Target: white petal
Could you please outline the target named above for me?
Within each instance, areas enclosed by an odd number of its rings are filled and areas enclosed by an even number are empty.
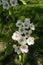
[[[30,24],[30,18],[25,18],[25,23]]]
[[[19,54],[21,53],[20,47],[19,47],[15,45],[13,45],[14,48],[16,53]]]
[[[20,54],[21,52],[20,48],[18,51],[17,49],[17,54]]]
[[[28,29],[30,25],[30,19],[26,18],[23,26],[25,26],[23,27]]]
[[[10,0],[11,7],[12,6],[16,6],[17,4],[17,0]]]
[[[8,2],[6,1],[7,2],[3,2],[3,8],[5,9],[9,9],[9,7],[10,7]]]
[[[14,48],[18,47],[14,44],[13,47]]]
[[[28,46],[26,45],[22,45],[21,47],[20,45],[20,49],[22,53],[27,53],[28,51]]]
[[[29,52],[28,51],[28,49],[24,50],[25,53]]]
[[[31,35],[32,34],[32,30],[29,30],[29,34]]]
[[[23,22],[20,20],[18,20],[16,24],[17,27],[22,27],[23,26]]]
[[[34,38],[33,37],[29,37],[27,40],[28,45],[33,45],[34,43]]]
[[[16,53],[18,51],[18,47],[16,47],[15,50]]]
[[[30,24],[30,29],[33,30],[35,30],[35,27],[33,23]]]
[[[15,50],[16,53],[18,49],[18,48],[14,43],[13,47]]]
[[[23,34],[25,31],[26,30],[22,27],[20,27],[19,30],[20,34]]]
[[[26,38],[25,37],[21,37],[18,41],[18,43],[22,45],[26,44]]]
[[[29,31],[25,31],[24,35],[25,33],[25,38],[28,38],[30,36]]]
[[[12,38],[14,40],[19,40],[21,36],[19,32],[18,33],[17,31],[13,33]]]
[[[29,42],[28,45],[33,45],[34,44],[34,40],[33,42]]]
[[[27,38],[31,35],[32,31],[33,30],[25,30],[24,35],[25,33],[25,38]]]

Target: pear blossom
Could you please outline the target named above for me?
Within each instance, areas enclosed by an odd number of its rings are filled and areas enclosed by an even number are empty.
[[[26,44],[26,38],[22,36],[18,41],[18,43],[22,45]]]
[[[16,53],[19,54],[21,53],[20,47],[15,45],[13,45],[13,49],[14,48]]]
[[[33,23],[30,24],[30,29],[33,30],[35,30],[35,27]]]
[[[22,53],[27,53],[28,51],[28,46],[26,45],[22,45],[21,44],[20,49]]]
[[[17,31],[13,33],[12,38],[14,40],[19,40],[21,36],[19,32]]]
[[[18,46],[14,44],[13,47],[14,48],[16,48]]]
[[[15,50],[16,53],[17,51],[17,47],[14,43],[13,47]]]
[[[18,20],[16,24],[17,27],[22,27],[23,26],[23,22],[20,20]]]
[[[20,26],[19,31],[21,34],[25,33],[25,30],[22,26],[21,28]]]
[[[28,38],[30,36],[29,31],[25,31],[24,35],[25,33],[25,38]]]
[[[33,45],[34,43],[34,37],[29,37],[27,40],[27,44],[29,45]]]
[[[11,7],[12,6],[16,6],[17,4],[17,0],[10,0]]]
[[[25,18],[25,22],[26,22],[30,24],[30,18]]]
[[[11,1],[7,0],[0,0],[0,5],[3,5],[4,10],[5,9],[9,9],[10,5],[12,6],[16,6],[17,4],[17,0],[9,0]]]
[[[8,2],[6,1],[4,2],[3,3],[3,8],[5,9],[9,9],[10,6]]]
[[[24,32],[25,36],[25,38],[27,38],[32,34],[32,30],[25,30],[25,34]]]
[[[29,34],[31,35],[32,34],[32,30],[29,30]]]
[[[28,18],[26,18],[23,26],[24,26],[24,28],[28,29],[30,25],[30,19]]]
[[[18,45],[13,45],[13,47],[15,50],[15,51],[17,54],[26,53],[28,52],[28,45],[33,45],[34,43],[34,39],[35,41],[34,37],[29,36],[32,34],[32,30],[35,30],[35,27],[33,23],[30,23],[30,19],[29,18],[25,18],[25,22],[24,23],[20,20],[17,21],[16,26],[19,27],[18,31],[14,32],[12,36],[12,39],[18,41]]]

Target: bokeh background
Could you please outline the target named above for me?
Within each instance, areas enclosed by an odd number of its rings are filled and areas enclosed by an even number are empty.
[[[0,65],[19,65],[18,56],[14,51],[13,46],[14,43],[18,43],[12,40],[12,36],[13,32],[14,32],[18,29],[15,24],[16,24],[17,20],[20,19],[21,19],[23,22],[25,18],[30,18],[31,22],[33,22],[35,26],[35,31],[33,31],[32,36],[36,37],[35,44],[33,46],[29,46],[29,50],[30,49],[28,53],[26,54],[25,55],[24,61],[23,65],[43,65],[43,0],[21,0],[23,1],[18,0],[18,4],[14,7],[11,7],[11,8],[7,10],[3,9],[2,5],[1,7],[0,5]],[[24,2],[28,4],[24,5]]]

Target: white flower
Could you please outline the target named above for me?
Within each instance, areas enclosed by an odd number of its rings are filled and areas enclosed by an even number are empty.
[[[28,18],[26,18],[23,26],[25,26],[23,27],[28,29],[30,25],[30,19]]]
[[[14,44],[13,47],[14,48],[18,47]]]
[[[35,27],[33,23],[30,24],[30,29],[33,30],[35,30]]]
[[[25,38],[28,38],[30,36],[29,31],[25,31],[24,35],[25,33]]]
[[[18,5],[17,4],[17,0],[10,0],[11,7],[12,6]]]
[[[22,27],[20,27],[19,30],[20,34],[23,34],[25,31],[26,30]]]
[[[14,43],[13,47],[15,50],[16,53],[18,50],[18,48]]]
[[[29,45],[33,45],[34,43],[34,37],[29,37],[27,40],[27,44]]]
[[[17,31],[13,33],[12,38],[14,40],[19,40],[21,36],[19,32]]]
[[[26,32],[25,33],[25,38],[28,38],[30,36],[28,31]]]
[[[29,34],[31,35],[32,34],[32,30],[29,30]]]
[[[22,45],[21,47],[20,45],[20,49],[22,53],[27,53],[28,51],[28,46],[26,45]]]
[[[16,24],[17,27],[22,27],[23,26],[23,22],[20,20],[18,20]]]
[[[28,18],[26,18],[24,23],[20,20],[17,21],[16,26],[19,27],[18,31],[14,32],[12,36],[12,39],[18,41],[19,44],[17,45],[13,45],[13,47],[15,50],[15,51],[17,54],[26,53],[28,52],[28,45],[33,45],[34,43],[34,39],[35,41],[34,37],[29,36],[32,34],[32,30],[35,30],[35,27],[33,23],[30,23],[30,19]]]
[[[19,47],[15,45],[13,45],[13,49],[14,48],[16,53],[19,54],[21,53],[20,47]]]
[[[30,18],[25,18],[25,22],[26,22],[30,24]]]
[[[18,54],[22,53],[21,52],[20,48],[18,48],[17,53]]]
[[[3,8],[5,9],[9,9],[9,7],[10,7],[8,2],[6,1],[4,2],[3,3]]]
[[[31,35],[32,31],[33,30],[26,30],[24,34],[25,34],[25,38],[27,38]]]
[[[22,45],[26,44],[26,38],[22,36],[18,41],[18,43]]]

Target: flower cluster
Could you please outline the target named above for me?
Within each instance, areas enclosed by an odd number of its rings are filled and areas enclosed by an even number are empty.
[[[31,37],[32,31],[35,30],[35,27],[33,23],[30,23],[30,18],[25,18],[24,24],[21,20],[19,20],[17,21],[16,26],[19,28],[18,31],[14,32],[12,36],[12,39],[18,41],[18,45],[14,44],[13,47],[15,50],[16,53],[17,51],[17,54],[23,53],[27,53],[28,51],[28,45],[33,45],[34,43],[34,39],[35,41],[34,37]]]
[[[4,9],[8,9],[12,6],[16,6],[17,4],[17,0],[0,0],[0,5],[4,5],[3,6]]]

